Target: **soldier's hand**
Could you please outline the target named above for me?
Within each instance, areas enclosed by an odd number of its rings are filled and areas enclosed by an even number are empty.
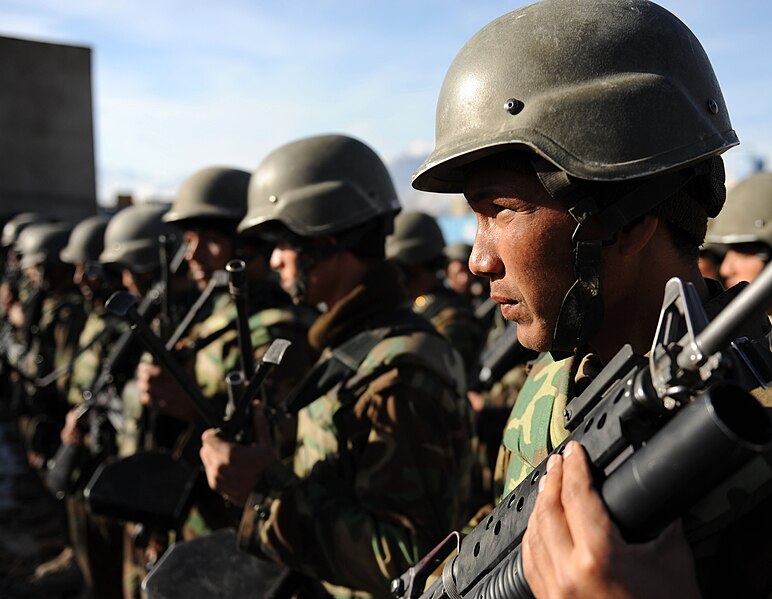
[[[7,281],[3,281],[0,285],[0,310],[5,314],[7,314],[13,303],[14,298],[13,293],[9,284]]]
[[[195,420],[197,414],[192,400],[172,376],[155,363],[142,362],[137,367],[136,376],[140,402],[144,406],[155,408],[164,413],[187,422],[191,422]]]
[[[77,446],[81,445],[83,441],[81,432],[78,426],[77,414],[77,410],[74,408],[67,413],[64,426],[60,433],[60,438],[63,444],[71,446]]]
[[[23,329],[26,320],[24,311],[20,302],[13,302],[7,310],[6,319],[17,329]]]
[[[627,544],[612,521],[599,495],[594,489],[585,452],[578,443],[570,442],[562,456],[552,455],[548,464],[548,473],[540,480],[539,494],[523,540],[523,557],[525,577],[537,599],[577,598],[654,599],[699,598],[691,552],[685,540],[679,524],[671,526],[656,540],[641,544]]]
[[[230,442],[219,437],[215,429],[208,429],[202,435],[202,446],[200,450],[200,456],[205,469],[209,486],[229,500],[238,505],[244,505],[267,467],[276,460],[268,426],[260,403],[256,401],[253,405],[253,416],[257,442],[253,445],[245,446]]]

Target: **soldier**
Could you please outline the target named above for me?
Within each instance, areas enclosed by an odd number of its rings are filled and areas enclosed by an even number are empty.
[[[446,246],[443,252],[447,260],[446,273],[446,280],[449,287],[467,299],[476,310],[489,296],[487,280],[478,278],[470,272],[468,264],[472,249],[470,243],[458,242]]]
[[[441,229],[432,216],[418,212],[402,212],[394,220],[394,232],[386,239],[386,257],[399,265],[405,275],[409,295],[413,300],[413,311],[429,320],[439,332],[446,336],[462,357],[467,371],[471,369],[475,363],[485,339],[485,329],[475,317],[471,306],[461,295],[444,286],[441,275],[446,269],[445,242]]]
[[[59,445],[59,434],[67,409],[65,400],[69,386],[69,374],[67,367],[77,349],[79,337],[86,320],[82,297],[73,284],[73,268],[60,260],[60,253],[67,242],[73,226],[66,224],[31,224],[22,231],[16,243],[16,250],[19,254],[21,270],[32,291],[25,310],[25,338],[22,342],[27,352],[20,358],[18,370],[25,380],[27,408],[32,417],[27,432],[33,458],[41,468]],[[65,368],[64,375],[40,385],[39,380],[58,368]]]
[[[390,176],[378,156],[364,143],[338,134],[301,139],[276,149],[259,165],[250,185],[248,214],[239,227],[243,233],[277,240],[270,264],[281,271],[281,283],[297,303],[327,305],[327,310],[309,330],[309,341],[323,356],[288,401],[289,412],[299,409],[298,446],[292,471],[277,462],[263,434],[255,447],[240,447],[219,439],[212,430],[204,432],[201,455],[210,485],[245,506],[241,526],[243,546],[318,579],[336,596],[389,595],[389,580],[466,518],[467,474],[470,463],[468,405],[463,395],[463,367],[459,356],[431,325],[402,306],[408,297],[394,265],[384,260],[384,241],[399,205]]]
[[[268,262],[273,246],[257,239],[243,240],[236,234],[236,226],[246,214],[249,173],[235,169],[212,167],[197,171],[183,183],[169,211],[164,215],[163,220],[181,228],[186,246],[185,257],[194,280],[203,290],[216,270],[223,270],[231,259],[244,258],[247,271],[251,340],[255,357],[258,361],[275,338],[286,338],[294,343],[283,362],[265,383],[265,394],[274,400],[283,399],[315,360],[306,341],[307,330],[316,315],[313,311],[293,307],[290,299],[272,275]],[[228,398],[226,374],[239,369],[239,350],[236,327],[236,308],[224,287],[214,295],[211,315],[194,326],[179,345],[179,356],[189,360],[196,381],[203,393],[222,413]],[[141,403],[186,421],[199,424],[192,401],[158,365],[143,362],[137,372]],[[185,538],[203,535],[214,529],[236,524],[218,495],[204,493],[198,499],[197,505],[184,530]],[[291,458],[294,448],[294,421],[287,420],[277,424],[274,434],[278,439],[281,458]],[[187,449],[187,455],[198,464],[198,435]]]
[[[499,466],[507,492],[569,434],[562,426],[563,407],[584,389],[601,367],[627,342],[641,356],[650,349],[660,312],[666,280],[675,276],[693,284],[708,313],[715,315],[737,292],[724,292],[701,277],[696,263],[708,216],[716,216],[724,203],[724,172],[720,154],[738,143],[713,70],[698,40],[675,16],[647,0],[546,0],[498,18],[471,39],[455,58],[445,79],[438,102],[435,149],[414,176],[413,186],[423,191],[464,193],[479,222],[470,264],[473,272],[491,280],[491,293],[505,317],[518,323],[518,339],[527,347],[547,352],[532,370],[515,405],[505,435]],[[627,544],[613,523],[593,486],[583,447],[571,442],[562,455],[551,456],[523,542],[524,575],[536,597],[632,597],[767,596],[772,588],[766,566],[771,550],[768,500],[747,513],[732,499],[734,526],[710,530],[716,510],[702,512],[706,527],[692,553],[677,525],[649,543]],[[765,478],[736,482],[736,497],[750,498]],[[750,324],[749,338],[763,338],[765,319]]]
[[[80,289],[87,307],[88,318],[79,339],[79,352],[72,362],[68,402],[73,406],[82,405],[84,392],[92,393],[102,364],[107,358],[116,341],[127,327],[113,317],[106,317],[104,303],[106,292],[118,288],[116,272],[99,264],[99,257],[104,248],[104,238],[109,218],[95,215],[82,221],[73,229],[66,246],[60,253],[62,261],[74,267],[73,281]],[[90,459],[79,461],[74,486],[66,498],[71,543],[86,586],[92,597],[120,599],[123,595],[121,586],[123,530],[119,523],[111,519],[87,513],[82,491],[96,467],[103,460],[114,456],[114,430],[101,431],[92,427],[89,434],[101,436],[109,435],[110,439],[90,439],[98,445]],[[66,423],[60,435],[63,445],[78,447],[85,442],[77,422],[78,410],[74,407],[67,414]],[[112,384],[118,394],[129,373],[125,370],[113,372]],[[110,423],[102,422],[101,428],[110,427]]]
[[[769,262],[772,255],[772,173],[760,172],[741,181],[729,191],[727,207],[711,224],[706,239],[712,246],[724,250],[725,254],[720,266],[720,274],[730,287],[741,281],[753,281]]]
[[[4,267],[3,280],[0,286],[0,308],[13,325],[20,329],[23,325],[23,317],[19,300],[24,301],[28,294],[26,290],[20,289],[20,276],[18,260],[18,256],[14,246],[21,232],[30,224],[52,222],[52,220],[39,214],[26,212],[17,214],[4,224],[0,238],[0,246],[4,251]]]
[[[179,231],[173,226],[163,222],[162,218],[168,208],[164,206],[144,205],[134,205],[119,211],[110,221],[105,232],[104,249],[98,258],[103,267],[119,269],[121,273],[122,284],[129,292],[141,297],[149,295],[156,298],[145,318],[158,320],[163,304],[173,305],[179,300],[180,290],[188,284],[171,276],[168,281],[163,281],[159,238],[164,238],[174,242],[171,248],[173,254],[179,245]],[[144,419],[137,379],[130,374],[120,390],[123,413],[123,430],[118,432],[117,438],[118,454],[122,457],[133,455],[140,449],[159,444],[167,448],[173,445],[184,426],[176,420],[165,418],[152,427],[146,426],[148,419]],[[138,597],[140,583],[145,574],[145,548],[138,547],[134,535],[139,535],[138,528],[129,523],[124,529],[123,560],[123,589],[125,597]],[[133,373],[139,359],[139,351],[130,351],[120,366],[123,372]],[[166,301],[163,294],[171,294],[171,301]]]

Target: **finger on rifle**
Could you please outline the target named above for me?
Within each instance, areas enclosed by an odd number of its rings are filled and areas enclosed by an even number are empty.
[[[564,453],[562,499],[566,520],[575,543],[588,551],[600,548],[605,550],[610,536],[616,530],[600,497],[594,487],[588,459],[584,448],[576,442],[569,442]]]
[[[217,429],[213,428],[209,428],[204,431],[201,436],[202,442],[206,442],[207,440],[208,439],[217,435]]]
[[[566,522],[561,499],[563,472],[563,458],[554,453],[549,459],[548,472],[538,481],[539,491],[525,534],[523,546],[523,554],[526,579],[539,589],[538,580],[551,581],[563,563],[567,563],[573,547],[570,531]]]

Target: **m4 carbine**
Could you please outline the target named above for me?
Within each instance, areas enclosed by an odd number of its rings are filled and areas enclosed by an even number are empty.
[[[754,318],[761,318],[772,301],[772,268],[768,268],[709,324],[693,286],[674,278],[668,282],[657,331],[649,359],[634,354],[630,346],[623,347],[582,394],[570,401],[564,413],[564,424],[570,436],[552,452],[560,454],[571,439],[583,445],[592,464],[598,490],[610,514],[628,542],[653,538],[669,523],[771,445],[772,425],[765,409],[747,390],[762,386],[772,379],[772,360],[767,340],[736,339],[739,331]],[[401,599],[525,599],[533,597],[522,569],[521,543],[538,493],[538,480],[546,471],[546,458],[465,538],[455,532],[413,568],[392,582],[392,592]],[[441,577],[427,589],[423,589],[430,574],[456,549],[459,553],[444,565]]]

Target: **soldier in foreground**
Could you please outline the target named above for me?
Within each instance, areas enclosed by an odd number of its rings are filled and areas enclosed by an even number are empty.
[[[288,411],[299,411],[298,444],[293,470],[280,465],[262,434],[254,447],[241,447],[223,441],[211,430],[204,432],[201,454],[211,486],[245,506],[241,527],[243,546],[321,581],[334,596],[389,596],[389,580],[465,519],[470,459],[468,405],[464,396],[463,366],[456,352],[426,321],[401,306],[408,298],[395,266],[384,260],[384,243],[399,205],[390,176],[380,159],[368,146],[350,137],[331,135],[302,139],[278,148],[263,161],[251,179],[248,214],[239,227],[244,234],[273,239],[277,243],[270,264],[281,271],[281,283],[297,304],[326,304],[327,310],[309,330],[309,341],[323,356],[289,400]]]
[[[721,290],[699,276],[696,257],[705,234],[707,217],[719,214],[725,198],[722,152],[738,143],[710,63],[695,36],[669,12],[645,0],[546,0],[494,20],[468,42],[451,65],[438,100],[435,150],[414,176],[414,188],[428,191],[464,193],[479,222],[470,264],[474,273],[491,279],[491,293],[505,317],[518,323],[518,338],[525,346],[548,353],[534,367],[519,396],[506,429],[499,465],[504,491],[511,490],[569,434],[562,426],[563,409],[586,387],[600,369],[626,342],[641,356],[651,348],[667,280],[674,276],[693,284],[709,315],[715,315],[737,292]],[[733,492],[749,501],[700,513],[704,528],[695,534],[691,549],[677,525],[649,543],[629,544],[622,537],[597,494],[582,446],[568,443],[564,454],[551,456],[522,544],[525,577],[536,598],[581,597],[766,597],[772,589],[767,566],[772,551],[769,501],[749,500],[769,479],[737,480]],[[751,338],[761,339],[768,324],[761,318],[746,331]]]

